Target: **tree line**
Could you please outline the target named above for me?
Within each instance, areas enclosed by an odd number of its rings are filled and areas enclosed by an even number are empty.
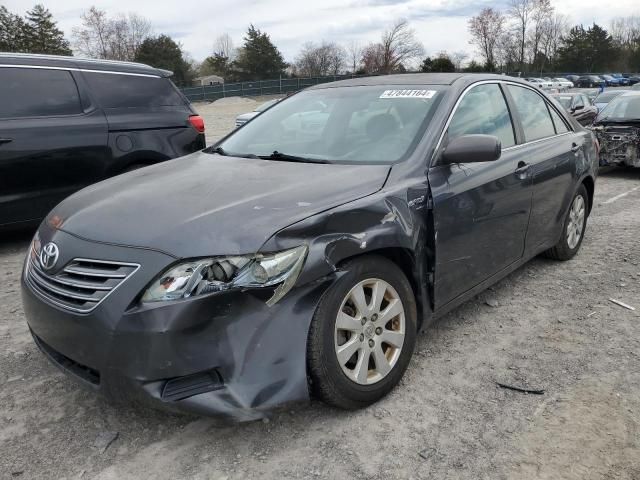
[[[468,21],[468,29],[471,36],[471,42],[477,49],[483,60],[482,69],[489,71],[542,73],[546,72],[604,72],[608,71],[637,72],[640,68],[640,17],[636,16],[617,18],[612,21],[609,31],[595,23],[590,26],[577,25],[571,26],[568,16],[556,12],[550,0],[511,0],[508,8],[504,10],[488,7],[483,9]]]
[[[0,5],[0,51],[71,55],[73,51],[85,57],[140,62],[173,71],[175,83],[189,86],[197,76],[219,75],[227,82],[272,79],[280,77],[310,77],[345,74],[386,74],[410,71],[439,72],[468,71],[533,72],[578,72],[616,71],[633,72],[640,70],[640,17],[633,16],[615,19],[608,30],[596,24],[586,27],[581,25],[571,26],[568,18],[556,12],[550,0],[510,0],[509,7],[503,11],[488,6],[467,21],[472,44],[476,47],[483,62],[468,61],[469,55],[463,51],[439,53],[425,58],[425,49],[407,20],[401,19],[389,23],[377,41],[361,44],[354,40],[344,46],[334,41],[305,42],[292,62],[288,63],[269,35],[252,24],[248,26],[240,45],[236,48],[230,35],[224,32],[215,41],[210,54],[200,63],[193,60],[173,38],[163,34],[155,34],[149,20],[137,14],[110,14],[93,6],[82,14],[79,25],[72,30],[71,41],[67,40],[48,10],[39,3],[23,16],[16,15]]]

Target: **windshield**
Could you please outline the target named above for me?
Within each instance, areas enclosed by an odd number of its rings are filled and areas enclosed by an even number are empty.
[[[609,120],[619,121],[622,120],[636,120],[640,119],[640,95],[634,95],[632,94],[628,96],[623,95],[615,98],[604,108],[598,117],[598,121]]]
[[[266,102],[256,108],[254,111],[258,112],[262,112],[264,111],[279,101],[281,100],[279,99],[275,99]]]
[[[596,97],[596,102],[601,103],[607,103],[617,96],[625,92],[619,91],[608,91],[610,92],[605,92],[601,94]]]
[[[392,163],[402,160],[412,152],[421,137],[447,87],[441,86],[387,86],[374,86],[341,87],[306,90],[281,101],[232,134],[209,151],[230,156],[244,156],[293,161],[318,161],[336,163]]]
[[[555,96],[556,100],[566,109],[570,109],[571,108],[572,100],[573,96],[568,96],[564,95],[566,96]]]

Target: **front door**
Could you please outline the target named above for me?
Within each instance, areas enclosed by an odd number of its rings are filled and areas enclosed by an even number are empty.
[[[429,170],[429,179],[433,200],[435,243],[434,301],[436,310],[490,277],[522,258],[532,199],[531,179],[524,168],[523,172],[512,119],[501,86],[496,83],[479,84],[467,91],[454,113],[444,139],[445,143],[458,136],[468,134],[485,134],[497,136],[502,142],[502,154],[499,160],[492,162],[437,165]]]

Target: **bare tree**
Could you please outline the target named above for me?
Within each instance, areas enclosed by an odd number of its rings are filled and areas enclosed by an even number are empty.
[[[105,11],[92,6],[89,10],[84,12],[81,17],[82,21],[82,26],[73,29],[74,48],[83,55],[88,57],[129,61],[134,60],[140,46],[152,33],[151,23],[145,18],[136,14],[118,14],[115,18],[109,19]]]
[[[545,59],[541,59],[541,47],[545,36],[550,27],[550,22],[554,12],[554,8],[551,4],[551,0],[534,0],[531,18],[532,22],[532,28],[529,35],[529,39],[531,48],[531,62],[534,67],[539,67],[541,72],[543,71]]]
[[[405,19],[400,19],[395,22],[390,29],[384,33],[381,40],[382,52],[381,72],[389,74],[397,70],[402,66],[406,68],[406,63],[414,60],[424,55],[424,47],[417,39],[414,30],[410,28],[408,21]]]
[[[236,50],[234,47],[233,41],[231,37],[227,32],[217,37],[213,49],[214,53],[218,54],[230,60],[234,59],[236,55]]]
[[[456,71],[460,71],[462,67],[462,64],[469,56],[466,52],[462,51],[458,51],[453,53],[452,53],[450,57],[456,69]]]
[[[478,15],[471,18],[468,23],[468,30],[471,35],[471,39],[470,43],[478,47],[487,66],[491,69],[496,68],[496,60],[498,43],[503,33],[505,20],[504,14],[490,7],[483,9]]]
[[[362,54],[363,50],[359,42],[353,39],[349,44],[347,48],[348,55],[348,59],[351,65],[350,65],[352,73],[355,73],[359,68],[361,64],[362,58]]]
[[[515,20],[519,44],[519,59],[518,59],[521,71],[525,71],[525,52],[527,40],[527,34],[530,27],[532,13],[533,13],[535,5],[535,0],[511,0],[509,11],[509,15]]]
[[[562,43],[562,37],[569,31],[569,22],[567,16],[560,14],[554,14],[546,22],[542,38],[542,51],[546,60],[551,64],[557,60],[559,50]],[[543,63],[540,70],[544,67]]]
[[[296,70],[300,75],[312,77],[317,76],[336,75],[345,69],[346,63],[346,53],[344,49],[336,43],[323,41],[319,46],[311,42],[305,43],[295,62]]]
[[[362,58],[361,62],[364,70],[367,73],[377,73],[383,71],[384,53],[384,49],[382,44],[378,43],[371,43],[365,47],[362,52]]]

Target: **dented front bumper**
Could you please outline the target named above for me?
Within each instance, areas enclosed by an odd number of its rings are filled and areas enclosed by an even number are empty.
[[[111,398],[128,402],[151,404],[165,409],[226,416],[239,420],[258,419],[265,411],[290,402],[303,401],[309,398],[306,370],[306,341],[310,322],[320,297],[333,281],[332,275],[321,280],[292,289],[281,301],[270,307],[265,304],[273,292],[270,288],[221,292],[186,300],[145,305],[135,302],[135,297],[143,286],[172,259],[156,252],[144,251],[130,252],[131,248],[96,245],[58,231],[54,236],[61,249],[82,254],[83,250],[103,248],[105,256],[127,262],[133,254],[141,263],[141,269],[128,280],[127,288],[120,288],[89,314],[78,314],[52,304],[41,297],[23,276],[22,289],[23,303],[28,323],[37,345],[53,363],[84,385]]]
[[[610,125],[604,126],[600,125],[593,128],[600,145],[600,165],[624,165],[634,167],[640,167],[640,127],[621,125]]]

